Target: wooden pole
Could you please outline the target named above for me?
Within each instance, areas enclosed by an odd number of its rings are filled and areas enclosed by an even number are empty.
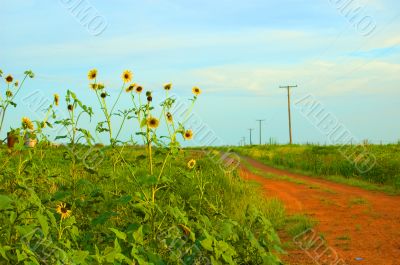
[[[251,146],[252,144],[252,131],[255,130],[250,128],[249,131],[250,135],[250,139],[249,140]]]
[[[291,111],[290,94],[290,89],[298,86],[296,85],[294,86],[280,86],[280,88],[285,88],[287,89],[287,93],[288,109],[288,114],[289,130],[289,134],[290,144],[294,143],[293,142],[292,137],[292,130],[291,115]]]
[[[262,145],[262,134],[261,123],[266,120],[257,120],[259,123],[259,144]]]

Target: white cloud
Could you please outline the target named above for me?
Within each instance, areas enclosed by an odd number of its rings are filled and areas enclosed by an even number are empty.
[[[231,91],[245,93],[257,96],[272,96],[282,92],[278,90],[279,85],[294,84],[299,84],[299,91],[306,93],[312,93],[319,96],[335,96],[349,94],[386,94],[390,95],[394,94],[399,95],[400,93],[397,88],[400,81],[400,64],[384,62],[385,61],[371,61],[359,59],[353,59],[344,63],[329,61],[314,61],[303,64],[292,65],[283,67],[270,66],[240,65],[231,65],[212,67],[195,70],[191,72],[194,79],[206,80],[204,86],[209,88],[209,91],[214,93]]]

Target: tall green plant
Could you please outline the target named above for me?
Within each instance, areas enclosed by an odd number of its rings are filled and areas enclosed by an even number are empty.
[[[18,105],[14,102],[17,95],[18,95],[24,84],[26,79],[29,77],[30,78],[34,78],[34,74],[32,71],[28,70],[24,72],[24,77],[21,83],[17,82],[19,81],[14,81],[14,79],[12,75],[8,75],[5,77],[6,87],[5,93],[2,97],[1,90],[0,93],[0,134],[1,134],[5,117],[7,111],[10,106],[16,107]],[[3,73],[0,69],[0,76],[1,78]],[[14,87],[14,91],[11,89]]]

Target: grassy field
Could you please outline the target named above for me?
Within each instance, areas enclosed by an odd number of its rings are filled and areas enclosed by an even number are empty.
[[[373,190],[379,190],[386,191],[390,193],[397,193],[400,189],[400,145],[378,145],[356,146],[326,146],[304,145],[266,145],[264,146],[240,147],[232,149],[243,155],[251,157],[261,161],[268,165],[283,169],[287,169],[294,172],[307,174],[307,175],[323,177],[327,179]],[[362,159],[366,159],[368,153],[368,164],[362,163]]]

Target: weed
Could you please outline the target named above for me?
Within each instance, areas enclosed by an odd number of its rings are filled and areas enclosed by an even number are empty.
[[[302,214],[297,214],[287,218],[285,230],[287,231],[290,236],[294,237],[301,234],[306,231],[313,228],[317,223],[317,221],[306,215]]]
[[[354,205],[367,205],[369,204],[368,200],[364,199],[366,198],[358,197],[352,197],[354,198],[350,198],[349,203],[349,205],[350,207]]]

